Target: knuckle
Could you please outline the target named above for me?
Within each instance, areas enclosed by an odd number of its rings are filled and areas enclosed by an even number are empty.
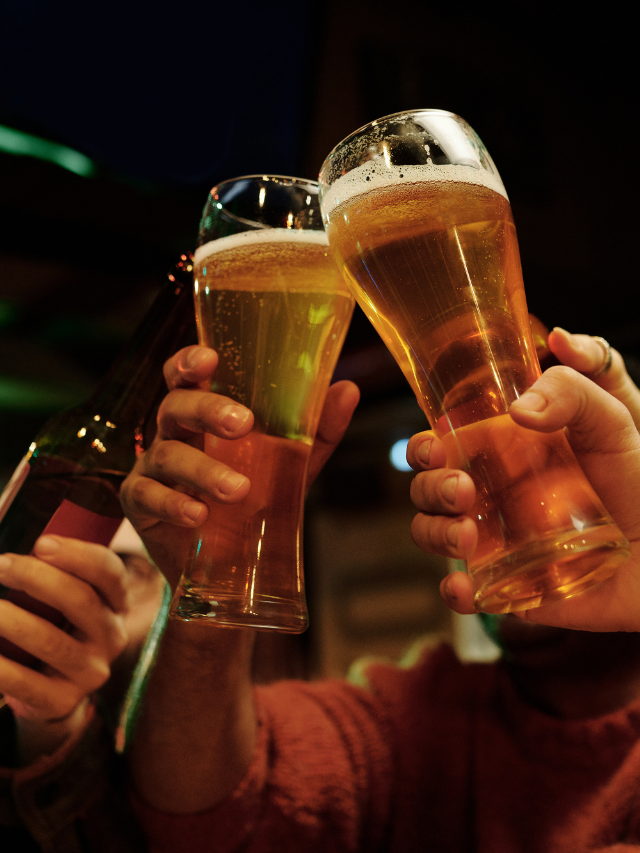
[[[35,566],[38,565],[42,567],[42,563],[36,562],[36,558],[30,556],[16,555],[12,557],[11,565],[6,572],[5,578],[12,581],[16,588],[23,589],[30,584],[30,582],[36,573]]]
[[[172,459],[171,442],[163,441],[156,444],[153,450],[153,462],[158,474],[166,476],[168,470]]]
[[[446,537],[446,530],[451,522],[451,519],[447,518],[438,517],[431,520],[432,521],[430,542],[432,547],[440,552],[450,552],[450,547]]]
[[[543,376],[538,381],[557,383],[561,383],[564,385],[565,383],[576,379],[578,375],[574,369],[565,365],[553,365],[544,372]]]
[[[411,526],[411,532],[412,538],[416,545],[426,552],[442,555],[450,555],[451,549],[445,535],[446,526],[450,523],[450,519],[431,516],[421,513],[414,517]]]
[[[64,687],[59,686],[56,696],[51,698],[48,703],[46,710],[49,722],[64,719],[72,715],[78,705],[82,700],[84,694],[75,685],[68,683]]]
[[[425,549],[430,545],[431,539],[431,519],[422,513],[418,513],[413,519],[411,525],[411,535],[413,540],[420,548]]]
[[[202,484],[206,494],[217,497],[219,483],[226,473],[231,470],[222,464],[210,459],[210,463],[203,472],[203,477]]]
[[[121,586],[123,590],[126,588],[126,572],[124,564],[119,556],[113,551],[105,547],[102,552],[102,556],[103,562],[102,569],[112,581]]]
[[[144,506],[146,502],[147,486],[147,481],[143,478],[138,478],[131,482],[127,491],[126,498],[126,504],[127,508],[140,508]]]
[[[423,474],[417,474],[412,480],[410,484],[410,499],[419,509],[422,502],[423,494]]]
[[[91,693],[101,688],[108,680],[111,674],[111,670],[109,664],[103,655],[95,653],[85,654],[81,665],[75,667],[73,673],[73,682],[76,688],[85,693]]]
[[[417,447],[418,445],[417,436],[413,436],[413,437],[409,439],[406,450],[406,455],[407,461],[410,466],[415,469],[419,468],[417,460]]]
[[[156,419],[157,426],[160,433],[164,429],[172,418],[172,405],[175,398],[175,391],[170,391],[163,399],[160,404],[157,412]],[[152,442],[151,449],[158,440],[157,439]]]
[[[91,659],[88,675],[88,681],[89,689],[93,690],[97,689],[106,683],[110,676],[111,672],[110,666],[106,659],[100,656],[96,656]]]
[[[128,642],[129,636],[124,624],[123,618],[115,618],[112,624],[109,633],[108,644],[110,656],[112,660],[118,656],[126,647]]]
[[[179,511],[179,496],[174,493],[167,493],[163,498],[159,506],[154,514],[157,517],[170,521],[175,518]]]
[[[129,495],[137,478],[135,470],[130,472],[121,484],[119,496],[122,503],[128,505],[130,499]]]
[[[219,411],[221,407],[220,396],[208,392],[204,392],[193,398],[195,402],[194,411],[196,421],[204,428],[216,425]]]
[[[39,644],[38,656],[50,663],[57,665],[63,665],[74,658],[74,642],[69,635],[58,629],[53,629],[43,634]]]
[[[417,508],[424,511],[431,510],[441,502],[436,497],[436,491],[442,478],[442,472],[438,470],[436,471],[424,471],[417,474],[413,479],[410,488],[410,496],[412,501]]]
[[[186,350],[182,349],[175,353],[169,358],[165,362],[163,366],[163,373],[166,384],[170,389],[173,385],[175,375],[178,369],[178,365]]]
[[[19,684],[12,685],[11,689],[13,698],[30,707],[40,711],[48,709],[47,697],[43,696],[41,692],[28,683],[24,680]]]
[[[103,606],[99,591],[89,582],[82,582],[81,586],[77,585],[69,586],[69,590],[65,597],[73,607],[73,613],[92,614]]]
[[[250,483],[246,475],[220,462],[214,462],[207,470],[206,477],[202,479],[203,487],[202,495],[205,500],[209,499],[217,503],[237,503],[245,498],[250,488]]]

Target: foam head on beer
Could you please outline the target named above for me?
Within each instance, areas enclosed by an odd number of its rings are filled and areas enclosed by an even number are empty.
[[[628,545],[582,474],[562,433],[545,436],[518,427],[508,414],[510,405],[541,375],[526,304],[516,231],[509,202],[497,169],[476,133],[460,118],[449,113],[427,110],[387,117],[355,132],[329,154],[320,173],[322,212],[330,244],[361,307],[398,362],[433,428],[446,443],[448,467],[467,469],[475,481],[477,497],[471,513],[478,523],[479,543],[470,565],[478,607],[495,612],[531,608],[550,598],[571,595],[612,573],[626,558]]]
[[[307,625],[303,580],[301,534],[307,469],[320,413],[355,303],[333,258],[321,220],[315,183],[294,179],[261,176],[228,182],[212,190],[204,216],[195,257],[195,304],[200,343],[217,350],[219,360],[210,389],[252,409],[255,424],[249,434],[235,441],[205,435],[205,452],[249,478],[251,485],[247,498],[232,506],[211,502],[208,519],[195,536],[189,564],[172,604],[171,614],[181,618],[298,632]]]

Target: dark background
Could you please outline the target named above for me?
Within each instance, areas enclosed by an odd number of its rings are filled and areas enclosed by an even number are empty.
[[[637,370],[640,342],[636,271],[638,174],[635,22],[631,4],[611,3],[597,7],[558,3],[396,2],[194,3],[189,0],[162,7],[131,0],[98,5],[69,0],[0,0],[0,124],[69,146],[90,157],[97,167],[92,177],[81,177],[47,161],[0,152],[0,484],[8,477],[47,416],[82,400],[90,393],[146,309],[179,253],[193,249],[201,211],[210,187],[221,179],[258,172],[316,176],[325,155],[347,134],[372,119],[419,106],[448,109],[465,117],[482,137],[499,168],[515,212],[530,310],[549,325],[606,336]],[[425,426],[403,378],[363,316],[357,310],[337,372],[358,381],[364,396],[353,426],[316,489],[307,511],[314,628],[317,673],[339,674],[364,650],[394,655],[421,633],[446,630],[447,619],[436,586],[446,567],[418,551],[409,540],[408,474],[392,470],[387,456],[390,443]]]
[[[480,134],[497,162],[515,211],[530,309],[549,324],[606,336],[628,356],[637,359],[640,334],[635,290],[637,163],[633,24],[620,3],[589,13],[572,4],[397,2],[256,3],[232,4],[180,2],[167,7],[119,0],[100,7],[71,0],[6,0],[0,6],[0,123],[67,145],[91,157],[98,166],[94,177],[80,177],[50,163],[0,152],[0,378],[14,381],[1,396],[0,469],[10,469],[47,413],[87,395],[137,321],[178,253],[193,247],[200,213],[210,186],[220,179],[254,171],[315,176],[328,150],[351,130],[381,115],[413,107],[442,107],[463,115]],[[367,352],[340,369],[360,379],[366,394],[407,393],[402,379],[379,351],[376,337],[358,315],[345,352]]]

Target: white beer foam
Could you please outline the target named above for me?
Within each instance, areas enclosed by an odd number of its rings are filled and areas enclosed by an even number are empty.
[[[259,230],[242,232],[210,241],[196,249],[194,256],[194,264],[198,264],[214,254],[231,249],[240,249],[251,245],[271,243],[290,243],[294,242],[320,245],[328,247],[328,240],[325,232],[318,230],[277,228],[267,228]]]
[[[395,185],[399,187],[409,184],[433,182],[461,182],[485,187],[498,193],[508,200],[507,193],[499,176],[483,169],[465,165],[438,165],[430,164],[406,166],[388,165],[381,160],[367,162],[342,176],[323,194],[321,203],[325,224],[335,208],[353,198],[371,191]]]

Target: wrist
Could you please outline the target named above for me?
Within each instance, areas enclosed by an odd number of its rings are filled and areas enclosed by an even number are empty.
[[[242,650],[252,650],[256,631],[252,629],[214,625],[208,622],[200,621],[185,621],[178,619],[168,619],[163,639],[163,644],[177,651],[187,659],[195,658],[202,664],[214,662],[226,657],[230,654],[236,654]]]
[[[46,719],[38,719],[27,715],[23,716],[14,709],[16,732],[18,766],[24,767],[34,762],[41,757],[52,754],[66,743],[70,738],[83,730],[91,717],[92,707],[92,699],[88,696],[84,696],[76,706],[67,714],[61,717]]]

